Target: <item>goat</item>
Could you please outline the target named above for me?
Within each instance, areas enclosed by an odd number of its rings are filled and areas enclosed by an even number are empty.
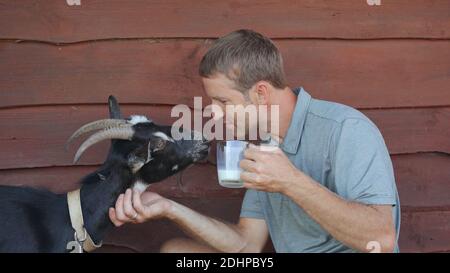
[[[171,126],[163,126],[155,123],[143,116],[133,116],[123,120],[118,103],[114,97],[110,96],[108,100],[109,104],[110,119],[106,119],[92,122],[83,126],[69,138],[68,143],[78,137],[94,131],[99,130],[82,143],[75,156],[74,162],[78,161],[83,152],[91,146],[103,140],[111,139],[110,148],[105,162],[95,171],[84,177],[80,182],[80,197],[85,229],[95,243],[101,242],[109,229],[113,226],[108,215],[108,209],[114,205],[118,196],[130,187],[137,187],[143,190],[150,184],[160,181],[184,169],[189,165],[206,157],[209,150],[209,141],[203,140],[174,140],[171,136]],[[27,187],[3,186],[0,189],[0,252],[67,252],[66,245],[74,239],[74,231],[71,226],[66,194],[56,194],[46,190]]]

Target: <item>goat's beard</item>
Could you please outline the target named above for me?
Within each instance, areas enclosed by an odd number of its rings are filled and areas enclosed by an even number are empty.
[[[144,192],[149,186],[150,185],[145,183],[141,180],[138,180],[134,182],[131,187],[134,191],[135,190],[139,192]]]

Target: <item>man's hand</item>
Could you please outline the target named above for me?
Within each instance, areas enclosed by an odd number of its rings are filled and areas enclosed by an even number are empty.
[[[172,205],[172,202],[156,193],[147,191],[142,193],[128,188],[127,191],[119,196],[116,202],[115,208],[109,208],[109,216],[114,225],[118,227],[126,223],[142,223],[148,220],[160,218],[166,216]]]
[[[307,180],[307,176],[293,165],[280,148],[276,147],[260,147],[250,144],[248,149],[245,150],[244,155],[245,158],[240,162],[240,166],[243,170],[240,177],[244,182],[244,187],[269,192],[278,192],[282,193],[286,190],[288,190],[293,183]]]

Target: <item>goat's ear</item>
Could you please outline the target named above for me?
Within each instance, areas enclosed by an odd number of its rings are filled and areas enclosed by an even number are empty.
[[[116,98],[112,95],[111,94],[108,98],[109,116],[113,119],[122,119],[122,115],[121,113],[119,104]],[[109,160],[111,157],[113,153],[113,147],[116,141],[117,140],[111,140],[111,143],[109,151],[107,156],[107,160]]]
[[[109,110],[110,118],[117,119],[122,119],[122,115],[120,109],[119,103],[118,102],[114,96],[110,95],[108,99]]]

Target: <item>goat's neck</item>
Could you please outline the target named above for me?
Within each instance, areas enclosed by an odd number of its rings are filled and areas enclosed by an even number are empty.
[[[108,211],[110,207],[113,207],[119,195],[124,192],[126,188],[130,186],[132,177],[128,168],[119,166],[109,166],[88,176],[82,185],[81,190],[81,202],[86,229],[94,241],[98,243],[103,239],[107,231],[112,225],[108,215]],[[105,175],[104,179],[101,178]]]

